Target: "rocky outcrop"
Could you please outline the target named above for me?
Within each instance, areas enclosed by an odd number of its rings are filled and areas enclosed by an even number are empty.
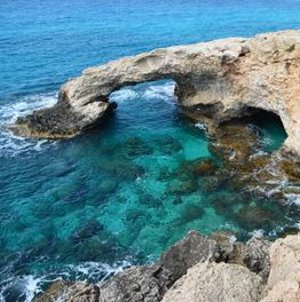
[[[60,281],[53,284],[47,291],[36,298],[34,302],[46,302],[54,300],[60,297],[62,301],[71,302],[82,302],[87,301],[96,302],[156,302],[161,301],[166,291],[181,277],[186,274],[188,269],[199,262],[212,261],[218,261],[221,259],[220,246],[215,240],[201,235],[194,231],[190,231],[186,237],[170,248],[164,253],[156,264],[145,266],[140,266],[132,267],[122,272],[100,285],[89,285],[81,283],[76,283],[73,285]]]
[[[217,125],[223,121],[249,114],[253,108],[258,108],[272,112],[280,116],[288,136],[285,145],[285,149],[290,152],[300,154],[300,109],[299,105],[300,89],[299,73],[300,69],[300,31],[286,31],[273,33],[262,34],[250,39],[240,38],[226,39],[203,43],[159,49],[132,57],[125,58],[97,67],[87,69],[77,78],[71,80],[61,87],[58,104],[52,108],[35,112],[27,117],[18,119],[16,123],[12,128],[17,134],[38,137],[69,137],[97,124],[101,121],[105,113],[112,107],[108,101],[110,93],[126,85],[132,85],[142,82],[163,79],[173,79],[177,84],[175,92],[182,107],[193,112],[201,112],[204,116],[212,118]]]
[[[253,302],[260,301],[260,299],[263,295],[263,283],[261,278],[247,269],[239,265],[222,263],[198,263],[189,270],[187,274],[176,282],[171,289],[167,292],[162,301],[165,302],[219,302]]]
[[[222,302],[226,301],[231,302],[296,302],[300,301],[300,234],[290,235],[283,239],[276,240],[273,244],[263,239],[253,238],[245,244],[233,241],[229,232],[217,232],[207,238],[192,230],[186,237],[170,248],[163,254],[157,263],[150,265],[132,267],[114,276],[105,282],[93,285],[79,282],[73,283],[62,281],[56,281],[47,290],[36,297],[33,302],[48,302],[52,301],[73,302],[177,302]]]
[[[288,236],[284,239],[279,239],[271,246],[270,255],[271,268],[267,286],[268,292],[267,296],[261,302],[296,302],[300,301],[300,234],[292,236]]]
[[[236,274],[236,276],[229,279],[223,290],[226,291],[231,279],[238,282],[241,277],[248,281],[240,285],[238,291],[231,290],[232,294],[237,293],[246,286],[251,285],[254,289],[247,289],[249,294],[258,295],[261,290],[261,286],[265,280],[258,275],[264,272],[268,276],[269,268],[268,258],[262,256],[268,254],[268,250],[263,247],[265,241],[258,239],[253,240],[245,245],[237,242],[233,242],[230,234],[223,232],[219,232],[209,237],[203,236],[194,231],[190,231],[187,236],[170,248],[162,255],[157,263],[150,265],[132,267],[114,276],[110,279],[100,284],[90,285],[80,282],[72,284],[68,282],[58,281],[51,285],[45,292],[40,294],[35,298],[34,302],[62,301],[69,302],[130,302],[134,301],[145,302],[156,302],[161,301],[166,294],[181,284],[183,280],[174,283],[183,277],[187,279],[190,273],[189,269],[198,271],[198,265],[203,264],[200,271],[209,269],[208,276],[216,271],[226,277]],[[212,280],[213,283],[220,284],[222,278],[217,280]],[[225,266],[215,264],[220,262],[225,263],[229,263]],[[207,288],[207,294],[212,289]],[[194,301],[192,300],[180,300],[183,301]],[[254,270],[257,274],[250,272]]]

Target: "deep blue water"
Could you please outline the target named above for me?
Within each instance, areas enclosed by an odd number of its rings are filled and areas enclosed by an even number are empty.
[[[222,229],[229,229],[245,236],[262,229],[267,234],[276,234],[276,230],[300,221],[288,205],[281,206],[269,200],[249,199],[225,186],[214,193],[208,191],[200,179],[196,190],[178,193],[175,189],[183,185],[179,167],[188,161],[204,157],[212,158],[208,148],[209,141],[203,130],[182,118],[178,112],[173,93],[174,84],[168,81],[144,84],[120,90],[110,97],[119,103],[118,111],[105,126],[68,141],[54,142],[26,140],[14,137],[4,128],[17,117],[34,109],[54,105],[59,87],[69,78],[77,75],[86,67],[158,47],[190,43],[232,36],[249,36],[262,32],[300,27],[300,1],[293,0],[275,1],[219,1],[174,0],[156,1],[52,0],[48,1],[0,0],[0,301],[31,301],[34,292],[44,284],[58,277],[96,281],[122,266],[153,260],[168,246],[180,238],[190,229],[196,229],[204,233]],[[263,225],[246,224],[235,216],[242,207],[255,204],[272,212],[272,219]],[[278,149],[284,140],[284,132],[276,123],[262,123],[262,148],[269,152]],[[219,210],[215,205],[218,198],[232,200],[232,206]]]

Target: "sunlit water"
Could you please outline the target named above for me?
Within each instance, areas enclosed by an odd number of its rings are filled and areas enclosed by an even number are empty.
[[[180,238],[191,228],[207,234],[220,229],[233,230],[241,240],[260,233],[273,236],[285,226],[295,226],[299,222],[298,199],[288,204],[283,204],[245,192],[234,191],[227,183],[212,191],[206,178],[186,179],[182,172],[182,166],[199,158],[213,158],[209,151],[209,141],[202,127],[184,119],[179,113],[174,96],[174,83],[170,81],[143,84],[135,87],[128,87],[114,93],[110,98],[119,104],[118,110],[107,122],[105,126],[68,141],[54,142],[23,139],[12,136],[6,129],[7,124],[34,109],[54,105],[59,86],[70,77],[79,73],[84,67],[153,48],[230,36],[248,36],[258,32],[300,27],[300,5],[298,1],[171,1],[85,1],[15,1],[1,0],[0,8],[0,204],[0,301],[30,301],[35,293],[50,281],[59,278],[99,281],[116,271],[133,263],[143,263],[154,260],[168,246]],[[284,130],[273,120],[257,123],[261,130],[262,151],[271,152],[279,148],[285,137]],[[241,213],[252,208],[261,208],[271,219],[260,221],[256,220],[246,221]]]

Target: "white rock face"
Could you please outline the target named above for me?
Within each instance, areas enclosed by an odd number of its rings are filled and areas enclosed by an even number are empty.
[[[267,297],[261,301],[264,302],[300,302],[300,234],[292,236],[288,236],[284,239],[278,239],[271,247],[270,253],[271,269],[267,287],[269,290]]]
[[[239,265],[222,263],[199,263],[191,268],[186,275],[177,281],[165,295],[162,302],[252,302],[259,301],[263,294],[263,287],[262,280],[258,275]]]
[[[44,136],[51,135],[51,127],[56,127],[56,131],[63,136],[73,135],[80,132],[91,125],[96,125],[108,108],[106,101],[110,93],[126,85],[132,85],[142,82],[163,79],[173,79],[177,84],[176,93],[182,106],[194,110],[203,110],[211,115],[217,123],[235,117],[244,115],[248,109],[253,107],[270,111],[280,116],[288,136],[285,145],[285,149],[300,155],[300,31],[285,31],[281,32],[262,34],[250,39],[240,38],[232,38],[191,45],[178,46],[154,50],[150,52],[114,61],[98,67],[88,68],[77,78],[71,80],[61,87],[59,105],[65,104],[59,117],[55,122],[55,114],[51,114],[51,109],[43,112],[43,118],[35,118],[31,116],[30,123],[23,119],[17,122],[20,135],[23,126],[25,136],[32,132],[35,137],[40,133],[47,132]],[[68,123],[62,123],[61,118],[65,114],[71,121],[70,125],[72,131],[68,131]],[[60,123],[64,126],[64,133],[59,133]],[[47,115],[51,116],[50,123]]]

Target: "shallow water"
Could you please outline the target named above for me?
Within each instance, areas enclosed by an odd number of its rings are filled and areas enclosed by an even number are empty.
[[[201,124],[195,124],[180,116],[174,96],[174,83],[170,81],[150,83],[125,88],[112,94],[110,98],[119,104],[118,110],[101,129],[96,129],[72,140],[57,142],[28,140],[14,137],[7,131],[5,126],[33,109],[54,105],[59,85],[85,67],[157,47],[236,35],[248,36],[258,32],[299,27],[300,13],[298,1],[202,1],[159,1],[110,1],[110,5],[102,1],[52,1],[51,5],[42,1],[5,1],[0,2],[0,128],[0,301],[30,301],[33,295],[47,283],[57,278],[97,281],[107,277],[115,271],[134,263],[142,263],[153,260],[168,246],[180,238],[191,228],[207,234],[220,229],[233,230],[241,240],[262,233],[275,237],[284,226],[297,226],[300,217],[297,196],[287,204],[260,197],[251,192],[235,191],[227,181],[216,186],[213,179],[204,177],[194,178],[184,171],[186,165],[200,158],[209,158],[219,162],[209,151],[209,140]],[[257,152],[270,152],[278,149],[286,137],[281,125],[273,120],[257,121],[260,132],[261,147]]]

